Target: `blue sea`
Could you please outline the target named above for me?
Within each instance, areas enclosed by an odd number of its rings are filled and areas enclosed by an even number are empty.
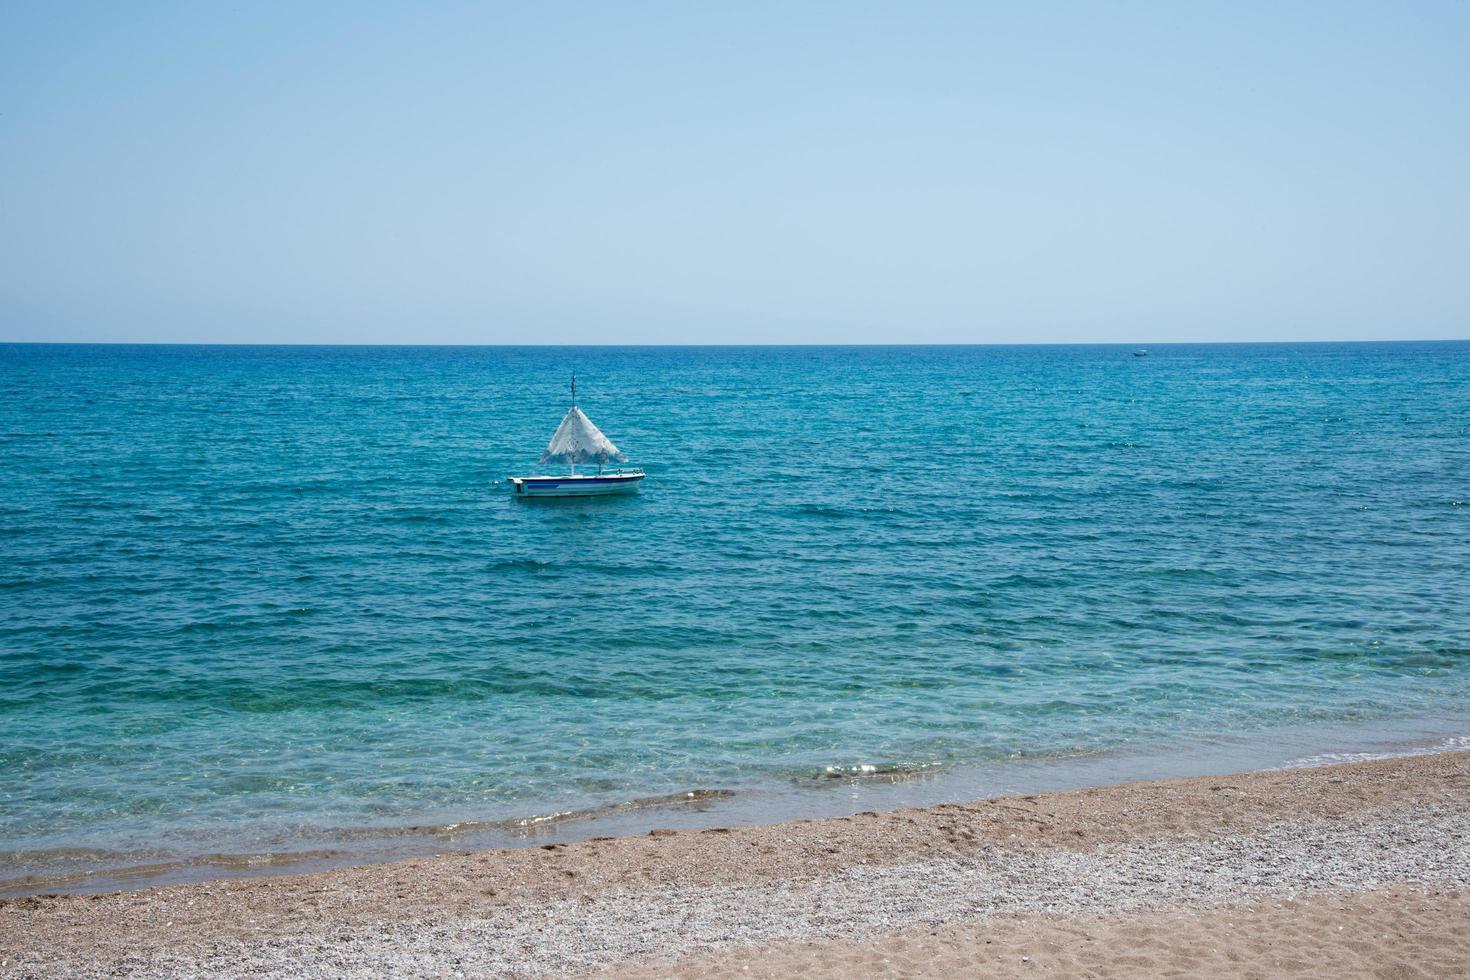
[[[0,877],[11,890],[303,867],[521,839],[839,812],[1033,786],[1259,764],[1464,739],[1470,718],[1470,342],[1288,345],[1112,346],[729,348],[0,346]],[[517,502],[504,477],[530,472],[566,407],[574,369],[582,408],[649,476],[638,496]]]

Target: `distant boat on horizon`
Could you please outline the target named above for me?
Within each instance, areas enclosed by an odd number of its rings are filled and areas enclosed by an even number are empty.
[[[1138,357],[1145,357],[1149,355],[1149,352],[1147,348],[1139,348],[1133,352],[1133,356]]]
[[[540,461],[540,465],[569,465],[570,471],[568,476],[542,476],[508,477],[516,496],[524,498],[586,496],[636,492],[645,475],[641,469],[617,470],[611,473],[604,473],[605,464],[626,462],[629,458],[609,440],[577,405],[575,373],[571,382],[572,405],[555,431]],[[577,474],[577,465],[597,465],[596,474]]]

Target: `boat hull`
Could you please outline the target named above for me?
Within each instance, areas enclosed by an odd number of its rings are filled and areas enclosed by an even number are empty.
[[[540,498],[596,496],[631,493],[637,491],[645,475],[641,472],[628,474],[588,475],[553,477],[548,476],[510,477],[514,495],[520,498]]]

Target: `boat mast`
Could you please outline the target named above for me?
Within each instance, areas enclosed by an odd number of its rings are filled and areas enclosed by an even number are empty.
[[[573,370],[571,378],[571,385],[572,407],[576,408],[576,388],[575,373]],[[570,465],[570,472],[572,476],[575,476],[575,464],[573,461]]]

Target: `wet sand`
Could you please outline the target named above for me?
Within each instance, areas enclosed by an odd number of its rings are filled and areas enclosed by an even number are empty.
[[[1067,975],[1329,975],[1442,976],[1470,970],[1470,753],[1459,752],[1320,768],[1167,781],[727,830],[717,829],[433,857],[290,877],[223,881],[100,895],[21,898],[0,902],[0,972],[20,976],[181,975],[315,977],[319,976],[674,975],[1030,974]]]

